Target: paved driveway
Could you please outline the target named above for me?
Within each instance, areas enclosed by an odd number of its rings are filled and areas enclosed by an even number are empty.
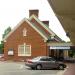
[[[29,68],[25,66],[23,62],[0,62],[0,75],[64,75],[62,74],[66,71],[64,70],[32,70]]]
[[[64,73],[63,75],[75,75],[75,63],[70,64],[72,63],[68,64],[67,63],[68,67]]]

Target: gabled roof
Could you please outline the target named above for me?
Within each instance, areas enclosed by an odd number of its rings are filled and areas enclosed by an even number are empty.
[[[45,32],[38,27],[37,27],[28,20],[29,19],[24,18],[21,22],[20,21],[18,25],[17,23],[17,25],[6,37],[2,40],[6,40],[17,28],[25,21],[35,30],[46,40],[48,40],[48,37]]]
[[[30,20],[34,19],[33,18],[45,29],[52,35],[50,36],[55,36],[55,33],[48,27],[49,26],[45,24],[38,19],[36,15],[32,15],[29,19]]]
[[[62,39],[57,36],[48,26],[48,25],[45,24],[37,18],[37,16],[33,14],[29,19],[31,21],[33,19],[34,19],[45,29],[51,34],[49,35],[53,37],[54,35],[54,39],[57,41],[62,41]],[[52,39],[50,37],[47,38]]]
[[[25,21],[35,30],[46,40],[51,39],[51,36],[56,37],[54,36],[58,37],[58,38],[53,38],[56,39],[58,42],[58,40],[61,41],[58,39],[59,38],[51,29],[45,24],[38,19],[35,15],[32,15],[29,19],[29,20],[25,18],[20,22],[19,21],[19,25],[18,23],[17,25],[6,37],[2,40],[6,40],[18,27]],[[49,34],[50,32],[50,35],[47,35],[47,33],[37,25],[34,25],[36,24],[30,21],[33,19],[35,19],[44,29],[48,31]]]

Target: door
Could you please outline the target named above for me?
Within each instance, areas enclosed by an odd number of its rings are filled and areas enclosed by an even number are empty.
[[[59,60],[63,61],[62,60],[64,59],[64,55],[63,50],[59,50]]]
[[[46,59],[48,68],[56,68],[57,64],[56,66],[56,62],[55,59],[54,59],[50,57],[49,57]]]
[[[54,57],[54,50],[51,50],[51,57]]]
[[[52,58],[48,57],[44,58],[42,58],[41,61],[43,68],[52,68],[56,67],[56,63],[55,65],[56,61]]]
[[[40,63],[41,63],[43,68],[48,68],[48,63],[46,57],[40,59]]]

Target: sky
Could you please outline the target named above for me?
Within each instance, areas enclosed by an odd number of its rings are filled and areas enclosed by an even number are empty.
[[[62,27],[61,23],[59,21],[55,15],[47,0],[0,0],[0,42],[2,39],[2,34],[3,34],[5,29],[10,26],[12,29],[24,18],[29,18],[29,10],[34,9],[39,9],[39,19],[42,20],[49,20],[50,24],[49,22],[49,27],[52,31],[53,29],[53,32],[57,34],[62,40],[66,41],[66,42],[70,40],[66,35],[66,34],[63,28]]]

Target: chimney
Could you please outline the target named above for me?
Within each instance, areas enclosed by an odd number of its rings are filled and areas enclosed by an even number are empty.
[[[45,24],[48,25],[49,28],[49,21],[41,21]]]
[[[38,17],[39,15],[39,10],[29,10],[29,17],[34,14],[35,15]]]

